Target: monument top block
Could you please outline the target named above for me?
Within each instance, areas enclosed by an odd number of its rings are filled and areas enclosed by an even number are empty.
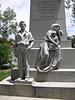
[[[63,33],[62,40],[66,40],[67,38],[66,30],[65,17],[65,13],[64,0],[31,0],[31,4],[30,15],[30,31],[31,31],[33,35],[35,40],[42,40],[44,37],[46,33],[50,28],[51,30],[51,25],[55,23],[56,23],[60,24],[61,28],[62,29],[64,34]]]

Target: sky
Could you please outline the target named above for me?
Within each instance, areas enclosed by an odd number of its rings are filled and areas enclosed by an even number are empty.
[[[25,21],[27,25],[26,30],[29,31],[29,24],[30,10],[30,0],[0,0],[1,8],[0,8],[2,11],[6,10],[7,7],[9,7],[15,11],[17,16],[16,17],[17,21],[19,22],[23,20]],[[71,9],[69,10],[65,10],[66,22],[66,27],[68,35],[68,36],[75,35],[75,27],[73,24],[72,26],[71,19],[72,19],[71,14]],[[12,37],[14,38],[14,34]]]

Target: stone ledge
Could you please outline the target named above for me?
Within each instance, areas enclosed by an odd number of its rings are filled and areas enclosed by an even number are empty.
[[[61,82],[61,81],[64,82],[68,82],[66,81],[71,82],[73,82],[74,81],[75,83],[75,69],[63,69],[53,70],[47,73],[38,73],[36,69],[34,68],[30,68],[30,78],[33,78],[38,81],[48,81],[46,82],[50,81],[53,82],[51,81],[56,82],[54,81],[58,82],[56,81]],[[12,73],[13,71],[13,73],[11,77],[13,77],[13,81],[14,80],[18,78],[20,76],[16,77],[15,76],[17,76],[18,73],[18,69],[17,66],[14,70],[13,68],[11,72]],[[14,73],[16,75],[14,76],[13,76]],[[16,69],[17,70],[15,73],[15,70]],[[12,78],[11,78],[11,79],[12,79]]]
[[[13,84],[13,83],[7,80],[10,80],[11,79],[10,77],[7,78],[3,81],[3,83],[2,82],[0,82],[0,95],[8,95],[8,96],[23,96],[23,97],[34,97],[34,100],[36,98],[36,100],[37,100],[38,97],[39,100],[43,99],[42,100],[45,100],[45,97],[47,99],[49,98],[49,100],[50,100],[51,97],[51,100],[54,98],[56,99],[59,100],[59,99],[62,100],[62,99],[66,99],[66,100],[74,100],[75,99],[75,82],[36,82],[36,81],[33,81],[32,85],[24,85],[24,84],[14,84],[14,85],[11,85],[11,83]],[[9,82],[7,83],[7,81]],[[6,82],[7,84],[5,84]],[[2,97],[0,96],[0,98]],[[19,100],[21,99],[19,98]],[[31,98],[33,100],[33,98]],[[9,98],[9,99],[12,100]],[[2,100],[2,99],[1,100]],[[4,99],[5,100],[5,99]],[[8,99],[7,99],[8,100]],[[17,99],[16,99],[17,100]],[[28,99],[27,100],[28,100]]]
[[[43,88],[44,87],[48,87],[46,88],[51,87],[56,88],[54,87],[58,88],[56,87],[60,88],[58,87],[63,88],[74,88],[75,90],[75,82],[38,82],[34,81],[32,85],[34,87],[39,87],[37,88],[42,87]]]
[[[70,83],[70,84],[66,83],[65,84],[63,82],[62,83],[56,83],[57,82],[45,83],[44,85],[43,83],[40,83],[41,85],[38,84],[38,83],[34,84],[34,88],[33,88],[35,90],[35,94],[34,95],[35,97],[42,97],[42,98],[56,98],[56,99],[63,99],[63,100],[74,100],[75,99],[75,86],[74,86],[75,85],[75,83]],[[74,85],[73,84],[74,84]],[[74,87],[73,87],[74,86]]]
[[[0,95],[4,95],[13,96],[21,96],[28,97],[32,97],[32,83],[31,85],[29,84],[25,84],[19,83],[21,84],[16,83],[16,85],[14,81],[11,81],[11,77],[10,76],[8,77],[4,80],[0,82]]]
[[[33,68],[31,69],[30,70],[30,77],[32,78],[33,76],[34,80],[35,80],[39,82],[75,82],[75,69],[63,69],[53,70],[49,72],[45,73],[41,73],[36,71],[37,70]]]
[[[38,98],[26,97],[21,97],[17,96],[19,97],[13,96],[4,96],[0,95],[1,100],[36,100],[34,99],[39,100],[62,100],[60,99],[54,99],[48,98],[50,99],[46,98]]]

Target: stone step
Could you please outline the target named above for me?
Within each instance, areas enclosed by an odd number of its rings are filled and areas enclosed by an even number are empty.
[[[2,81],[0,83],[0,95],[13,96],[19,96],[28,97],[32,97],[32,84],[28,84],[24,82],[18,82],[18,83],[14,81],[12,81],[10,76],[8,77]],[[24,79],[23,81],[25,81]],[[0,98],[0,100],[1,100],[1,99]]]
[[[33,79],[39,82],[41,81],[42,82],[75,82],[75,69],[63,69],[53,70],[46,73],[43,73],[37,72],[37,70],[33,68],[31,68],[30,71],[30,77],[33,78],[35,78]]]
[[[35,100],[35,99],[38,100],[62,100],[60,99],[54,99],[48,98],[50,99],[46,98],[36,98],[30,97],[26,97],[16,96],[18,97],[14,96],[6,96],[0,95],[0,99],[1,98],[0,100]]]
[[[59,68],[64,69],[74,69],[75,67],[75,60],[74,62],[75,58],[75,54],[74,56],[75,52],[75,49],[73,48],[61,48],[62,59],[58,66]],[[36,66],[36,61],[39,49],[40,48],[32,48],[30,52],[29,53],[29,63],[31,67],[32,68]]]
[[[53,70],[47,73],[38,73],[36,69],[34,68],[30,68],[30,77],[33,78],[38,81],[49,81],[53,82],[51,81],[56,82],[62,82],[60,81],[65,82],[73,82],[74,81],[75,83],[75,69],[63,69]],[[19,78],[18,69],[17,67],[11,70],[11,79],[14,80],[18,78]]]
[[[50,100],[51,97],[51,100],[53,99],[57,99],[57,100],[59,99],[64,100],[62,99],[69,100],[75,100],[75,82],[39,82],[33,81],[31,85],[22,83],[17,83],[15,84],[13,80],[12,82],[10,77],[7,78],[1,82],[0,83],[0,95],[13,96],[29,97],[40,98],[42,98],[44,100],[44,98],[46,98]],[[1,97],[0,99],[2,100]]]
[[[63,100],[61,99],[68,100],[75,100],[75,82],[33,82],[32,87],[33,85],[34,97],[48,98],[53,98],[59,99]]]

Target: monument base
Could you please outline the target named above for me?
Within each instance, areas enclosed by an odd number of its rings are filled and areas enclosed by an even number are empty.
[[[61,51],[62,59],[58,66],[58,68],[65,69],[74,69],[75,67],[75,60],[74,62],[75,56],[74,57],[75,52],[75,48],[61,48]],[[31,68],[34,68],[36,65],[36,61],[39,49],[40,48],[32,48],[30,52],[29,61],[30,66],[31,64]]]
[[[34,68],[30,68],[29,72],[30,70],[30,77],[31,77],[29,81],[28,83],[27,81],[28,85],[30,82],[31,84],[33,80],[35,80],[39,82],[75,82],[75,69],[59,69],[50,71],[46,73],[36,72],[38,71]],[[15,77],[13,77],[15,83],[22,83],[26,84],[26,80],[25,82],[25,80],[22,80],[19,78],[15,80]],[[15,73],[15,69],[16,69],[18,73],[18,68],[16,68],[12,70],[13,72],[14,73]],[[17,73],[16,72],[16,74],[17,74]],[[19,76],[18,75],[18,77],[19,77]],[[11,77],[11,79],[12,79],[12,78]]]
[[[29,81],[29,83],[25,83],[24,85],[24,82],[25,80],[21,82],[19,79],[20,83],[18,82],[13,81],[12,82],[11,77],[7,77],[6,79],[0,82],[0,95],[4,95],[13,96],[21,96],[28,97],[32,97],[32,83],[31,85]],[[23,82],[23,83],[22,84],[22,82]]]
[[[14,83],[14,81],[11,81],[11,77],[9,77],[7,78],[1,82],[0,83],[0,95],[15,96],[31,97],[44,98],[50,98],[61,99],[74,100],[75,98],[75,82],[40,82],[32,81],[32,84],[26,84],[18,83]]]
[[[75,92],[75,83],[73,82],[34,82],[33,85],[34,89],[33,87],[34,93],[34,97],[48,98],[62,99],[71,100],[75,99],[75,94],[74,96]]]
[[[30,80],[27,82],[24,80],[19,79],[18,69],[17,67],[13,69],[12,69],[11,73],[11,77],[6,78],[6,79],[1,82],[0,83],[0,95],[4,95],[19,96],[30,97],[47,98],[64,99],[70,100],[74,100],[75,98],[75,60],[74,62],[75,56],[74,57],[75,51],[75,49],[73,48],[61,48],[62,59],[58,66],[58,70],[54,70],[50,72],[46,73],[38,73],[36,69],[33,67],[35,67],[35,63],[36,61],[39,48],[32,48],[30,52],[31,53],[30,57],[29,64],[31,65],[30,72]],[[33,59],[30,59],[32,58],[33,56]]]

